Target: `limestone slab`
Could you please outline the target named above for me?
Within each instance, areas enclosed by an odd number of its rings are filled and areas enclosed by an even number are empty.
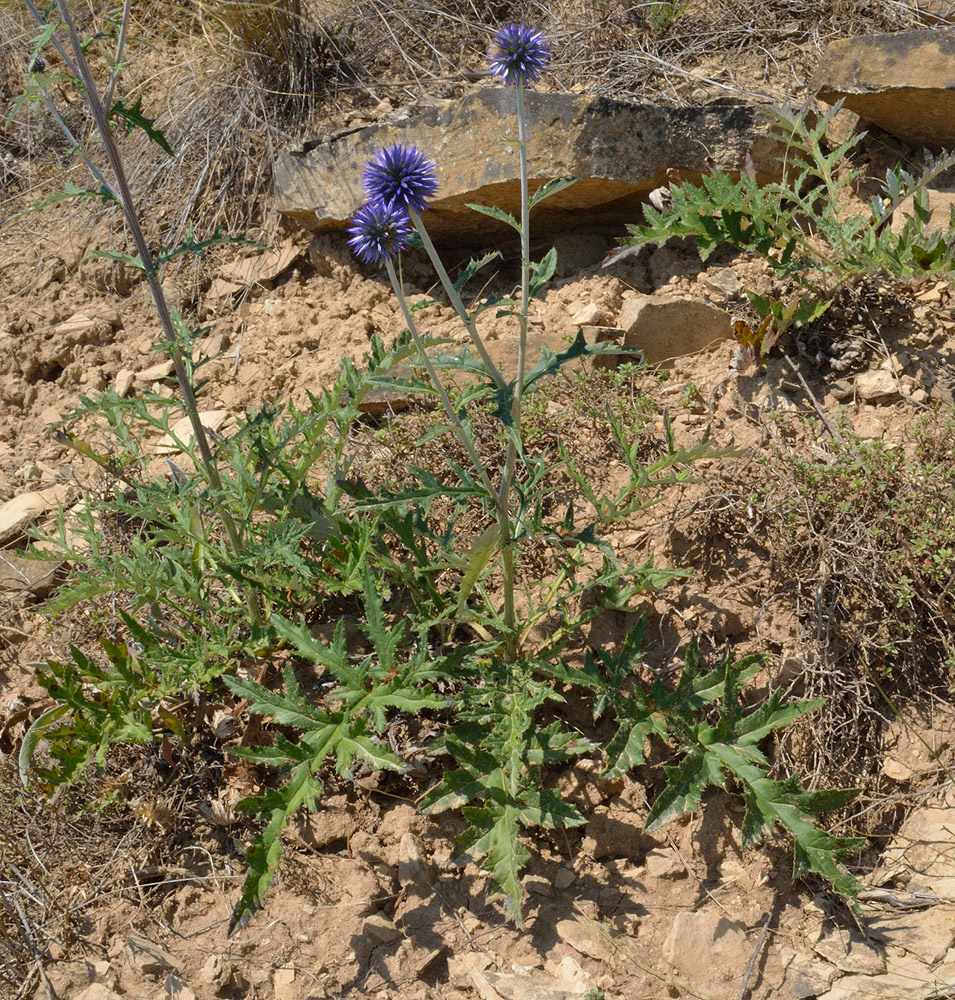
[[[530,92],[526,94],[531,190],[551,178],[573,176],[580,180],[535,208],[533,224],[536,235],[566,232],[585,218],[588,225],[604,224],[621,229],[624,221],[641,221],[641,205],[651,190],[667,182],[667,169],[677,169],[686,180],[698,180],[705,166],[704,150],[718,170],[738,171],[748,151],[762,180],[779,177],[783,148],[769,133],[769,124],[755,105],[735,105],[671,108],[653,104],[633,104],[595,96]],[[519,210],[517,130],[513,90],[490,88],[437,106],[410,108],[397,120],[376,124],[334,140],[306,142],[301,147],[280,153],[274,166],[276,207],[309,229],[341,228],[363,201],[362,171],[375,152],[394,143],[416,146],[436,163],[440,187],[426,221],[432,238],[464,242],[512,232],[506,226],[466,209],[468,201],[492,205],[516,214]]]
[[[752,949],[743,924],[730,920],[718,913],[702,911],[694,913],[685,912],[677,914],[666,946],[668,962],[683,975],[697,982],[719,978],[722,971],[729,978],[745,967]]]
[[[810,85],[821,101],[831,104],[843,98],[845,107],[866,120],[910,143],[935,149],[955,147],[955,31],[947,27],[858,36],[836,40],[828,45]]]

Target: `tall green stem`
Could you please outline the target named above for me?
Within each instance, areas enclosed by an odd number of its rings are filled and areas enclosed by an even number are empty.
[[[431,360],[408,307],[402,287],[391,259],[386,257],[385,266],[407,327],[432,384],[453,427],[455,434],[465,449],[485,488],[497,506],[498,491],[493,487],[485,467],[478,455],[472,439],[460,418]]]
[[[501,372],[490,357],[482,340],[477,331],[475,319],[469,314],[457,289],[452,282],[416,209],[410,208],[409,215],[413,226],[420,237],[444,289],[457,313],[467,330],[472,343],[491,376],[500,389],[506,388],[507,384]]]
[[[521,210],[521,307],[519,313],[519,337],[517,371],[511,402],[511,426],[500,492],[500,503],[503,508],[509,509],[509,499],[521,446],[521,406],[525,372],[529,305],[530,267],[529,189],[528,178],[527,135],[523,80],[517,79],[516,91]],[[510,530],[506,539],[502,530],[502,553],[504,597],[504,617],[508,635],[508,654],[510,659],[515,659],[519,651],[519,638],[516,627],[515,594],[515,537]],[[511,529],[510,515],[506,522]]]
[[[501,548],[504,580],[504,608],[505,630],[504,645],[507,658],[513,658],[516,651],[516,622],[513,593],[513,541],[506,492],[494,488],[485,466],[477,452],[470,434],[460,418],[430,358],[407,305],[403,289],[391,259],[386,257],[385,266],[407,327],[433,386],[452,425],[455,434],[466,451],[489,497],[494,504],[500,533],[499,543]]]
[[[139,218],[128,182],[123,161],[110,129],[107,112],[100,97],[78,34],[65,0],[56,0],[57,9],[69,35],[70,45],[93,119],[105,149],[115,181],[114,193],[121,207],[134,242],[164,335],[168,344],[177,380],[207,481],[216,492],[222,494],[222,483],[208,437],[199,415],[198,405],[188,372],[184,355],[179,345],[179,334],[159,282],[155,266]],[[227,511],[220,509],[219,514],[234,554],[241,551],[241,539],[233,518]],[[253,597],[249,594],[248,603],[253,620],[259,622],[260,616]],[[121,53],[118,49],[116,61],[120,62]],[[40,14],[31,6],[37,18]],[[63,49],[56,43],[58,52]]]

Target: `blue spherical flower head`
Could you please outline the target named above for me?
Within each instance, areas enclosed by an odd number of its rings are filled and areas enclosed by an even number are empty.
[[[375,158],[368,163],[363,174],[363,187],[370,201],[398,207],[405,210],[425,211],[438,188],[434,162],[429,159],[414,146],[393,145],[376,153]]]
[[[412,230],[405,211],[396,205],[386,205],[379,202],[372,202],[362,205],[352,218],[352,223],[348,230],[348,241],[358,257],[369,263],[379,263],[394,257],[410,243]]]
[[[523,25],[513,24],[500,30],[495,37],[490,56],[490,67],[493,74],[503,81],[505,85],[515,85],[519,82],[535,82],[549,60],[550,54],[548,45],[541,32]]]

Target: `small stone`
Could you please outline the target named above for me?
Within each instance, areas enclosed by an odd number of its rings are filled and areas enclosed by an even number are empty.
[[[74,1000],[122,1000],[119,994],[99,983],[93,983],[80,993],[74,996]]]
[[[555,1000],[580,1000],[578,993],[558,988],[562,985],[553,980],[548,981],[538,976],[502,974],[491,972],[472,972],[470,981],[482,1000]]]
[[[744,968],[753,948],[746,936],[744,925],[716,913],[704,912],[684,912],[677,914],[667,944],[667,954],[670,965],[679,970],[682,975],[701,980],[711,980],[716,969],[732,970],[729,974],[736,976],[740,968]]]
[[[271,977],[267,969],[253,969],[249,975],[249,979],[253,986],[263,986],[269,983]]]
[[[8,552],[0,551],[0,589],[15,592],[27,591],[42,596],[48,595],[54,587],[57,573],[64,563],[29,559]]]
[[[610,962],[615,956],[615,950],[610,939],[612,935],[608,930],[603,933],[595,926],[575,919],[560,920],[556,925],[555,930],[561,941],[586,956],[604,962]]]
[[[703,277],[703,283],[706,288],[728,299],[734,299],[739,295],[741,287],[739,280],[732,268],[723,268],[706,272]]]
[[[576,959],[566,954],[556,966],[546,968],[562,986],[579,995],[583,995],[593,988],[593,977],[583,969]]]
[[[448,960],[448,969],[449,981],[452,986],[464,989],[468,989],[471,985],[471,972],[484,972],[491,963],[490,957],[481,952],[472,952],[461,955],[450,956]]]
[[[200,975],[202,981],[211,985],[226,985],[231,978],[231,974],[225,964],[222,956],[214,954],[208,958],[201,970]]]
[[[645,859],[645,863],[647,875],[657,878],[673,879],[683,877],[686,873],[686,867],[672,848],[648,851]]]
[[[907,781],[912,777],[914,773],[913,769],[903,762],[891,756],[886,756],[883,761],[882,768],[884,775],[892,780],[899,782],[903,782]]]
[[[429,884],[431,876],[428,866],[422,857],[417,841],[412,833],[406,832],[402,837],[399,844],[398,873],[398,884],[403,887],[412,884],[425,887]]]
[[[629,299],[625,302],[617,319],[617,325],[626,331],[624,346],[633,347],[643,351],[646,361],[651,364],[660,364],[702,350],[715,342],[729,338],[733,334],[729,314],[723,310],[698,299],[673,297],[660,294],[654,294]]]
[[[105,960],[101,960],[92,962],[93,974],[97,980],[105,980],[111,971],[111,966],[109,962]]]
[[[115,375],[114,386],[114,390],[118,396],[124,398],[128,396],[132,390],[137,377],[135,373],[128,369],[122,369]]]
[[[901,913],[889,913],[876,915],[867,920],[869,936],[888,945],[899,947],[931,966],[943,960],[953,943],[953,914],[950,908],[946,913],[938,907]]]
[[[175,970],[178,964],[175,958],[169,953],[143,936],[137,935],[129,935],[125,940],[124,950],[128,963],[138,971],[148,976],[160,976]]]
[[[147,384],[164,380],[174,373],[175,367],[172,360],[167,360],[153,365],[146,369],[135,374],[135,381],[141,384]]]
[[[294,968],[288,967],[284,967],[275,970],[273,977],[273,986],[274,1000],[298,1000],[298,994],[290,988],[294,985],[296,972]]]
[[[54,328],[54,334],[59,337],[73,337],[76,341],[93,331],[97,325],[97,321],[83,313],[77,313]]]
[[[861,372],[855,379],[855,389],[857,393],[863,400],[871,402],[899,395],[900,389],[898,380],[893,373],[883,370]]]
[[[0,545],[13,541],[21,535],[26,527],[61,504],[65,504],[70,496],[70,488],[64,484],[22,494],[0,505]]]
[[[180,450],[175,441],[182,441],[188,448],[194,444],[194,437],[190,417],[183,417],[170,427],[170,433],[162,438],[155,447],[155,454],[160,455],[176,454]],[[218,410],[200,411],[198,415],[201,424],[206,431],[214,434],[222,428],[230,416],[229,410]]]
[[[827,927],[821,931],[819,937],[812,947],[815,952],[842,971],[852,974],[877,975],[886,972],[885,958],[858,930]]]
[[[528,891],[544,897],[550,897],[554,896],[554,887],[552,883],[546,879],[535,876],[529,876],[523,880],[523,887]]]
[[[402,937],[402,933],[396,926],[393,921],[381,914],[372,914],[363,921],[363,931],[381,943],[390,943]]]
[[[786,972],[786,982],[792,995],[799,1000],[809,1000],[827,991],[838,972],[834,966],[804,954],[792,953],[790,960],[785,964]]]
[[[166,978],[164,985],[165,996],[171,998],[171,1000],[197,1000],[195,993],[175,975],[171,975]]]
[[[577,309],[571,317],[571,323],[576,326],[599,326],[604,324],[607,318],[605,313],[600,307],[592,302]]]
[[[563,890],[569,887],[576,879],[576,874],[572,869],[562,865],[555,874],[553,881],[554,888],[558,890]]]

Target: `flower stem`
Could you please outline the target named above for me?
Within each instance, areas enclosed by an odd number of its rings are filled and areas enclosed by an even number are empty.
[[[445,291],[462,322],[465,326],[472,342],[487,370],[499,388],[505,389],[508,385],[502,374],[489,355],[481,337],[477,332],[475,320],[468,312],[458,291],[451,280],[440,258],[417,210],[411,207],[409,214],[412,224],[420,237]]]
[[[455,434],[465,449],[490,499],[494,505],[499,529],[499,544],[501,551],[504,582],[504,635],[503,640],[506,659],[512,659],[516,656],[517,642],[516,618],[514,600],[514,573],[513,536],[507,501],[507,491],[495,489],[484,464],[479,457],[470,434],[461,420],[427,352],[409,309],[391,257],[385,257],[385,266],[407,327],[432,383],[451,422]]]
[[[511,425],[500,492],[500,504],[507,510],[518,458],[522,450],[521,425],[521,407],[525,370],[529,305],[530,261],[530,247],[527,136],[523,82],[519,77],[516,86],[521,207],[521,306],[519,314],[519,338],[516,380],[511,400]],[[517,633],[514,600],[515,582],[514,533],[510,532],[506,539],[502,531],[501,542],[503,571],[504,607],[505,627],[508,633],[507,657],[514,660],[519,652],[520,638]]]
[[[465,449],[485,488],[499,510],[498,491],[494,489],[486,469],[475,449],[471,436],[463,424],[427,352],[409,309],[391,257],[385,257],[385,264],[388,275],[397,298],[406,325],[410,333],[433,386],[460,442]]]

